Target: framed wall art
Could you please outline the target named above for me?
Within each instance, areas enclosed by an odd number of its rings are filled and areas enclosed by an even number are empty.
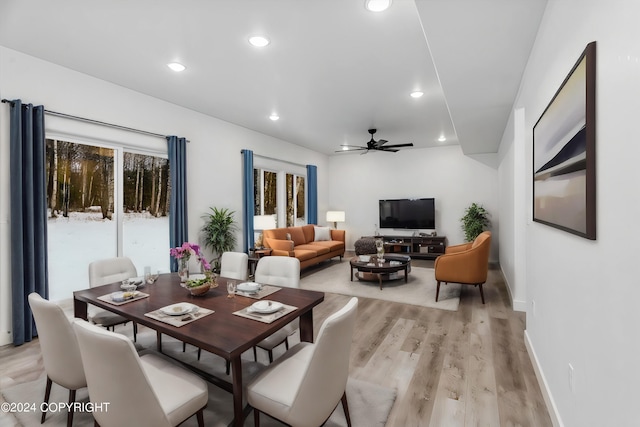
[[[534,126],[533,133],[533,220],[592,240],[596,240],[596,172],[595,168],[596,108],[596,42],[590,42]]]

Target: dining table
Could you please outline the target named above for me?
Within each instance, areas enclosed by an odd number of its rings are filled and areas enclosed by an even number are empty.
[[[87,320],[87,303],[110,311],[156,331],[157,339],[157,351],[162,351],[162,333],[217,355],[231,363],[231,381],[205,374],[205,379],[233,394],[234,426],[243,426],[245,415],[243,405],[242,363],[241,354],[295,319],[299,318],[300,341],[313,342],[313,308],[324,300],[324,293],[296,288],[282,287],[262,299],[281,303],[290,308],[282,316],[276,316],[269,324],[251,316],[241,316],[237,313],[244,311],[258,300],[249,296],[239,295],[229,299],[226,284],[230,279],[221,276],[216,279],[217,286],[200,296],[192,296],[188,290],[181,285],[178,273],[160,274],[155,282],[139,289],[145,296],[136,300],[120,304],[112,302],[107,297],[113,293],[121,290],[119,282],[73,292],[75,317]],[[202,316],[178,327],[149,316],[149,314],[176,303],[190,303],[213,313]]]

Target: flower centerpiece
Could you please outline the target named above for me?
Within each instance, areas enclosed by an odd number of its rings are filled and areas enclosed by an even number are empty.
[[[170,249],[170,255],[177,259],[179,265],[178,272],[182,282],[186,282],[189,276],[188,264],[192,255],[197,257],[202,269],[206,273],[211,271],[211,264],[204,258],[199,245],[187,242],[183,242],[182,246]],[[209,277],[210,273],[206,275]]]

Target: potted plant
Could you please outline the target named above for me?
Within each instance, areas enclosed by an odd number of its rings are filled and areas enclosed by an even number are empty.
[[[215,272],[220,272],[220,258],[223,252],[235,250],[236,242],[236,236],[237,226],[233,216],[235,212],[225,208],[219,209],[215,207],[210,207],[211,212],[204,215],[205,222],[201,230],[201,240],[206,248],[210,248],[214,253],[213,263]]]
[[[465,215],[460,219],[462,223],[462,228],[465,234],[465,238],[467,242],[471,242],[491,224],[488,218],[489,214],[482,205],[479,205],[474,202],[465,211]]]

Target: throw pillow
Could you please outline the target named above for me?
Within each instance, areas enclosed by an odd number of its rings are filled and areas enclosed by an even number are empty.
[[[318,226],[314,227],[314,241],[330,241],[331,239],[331,235],[330,228],[328,227],[316,227]]]

